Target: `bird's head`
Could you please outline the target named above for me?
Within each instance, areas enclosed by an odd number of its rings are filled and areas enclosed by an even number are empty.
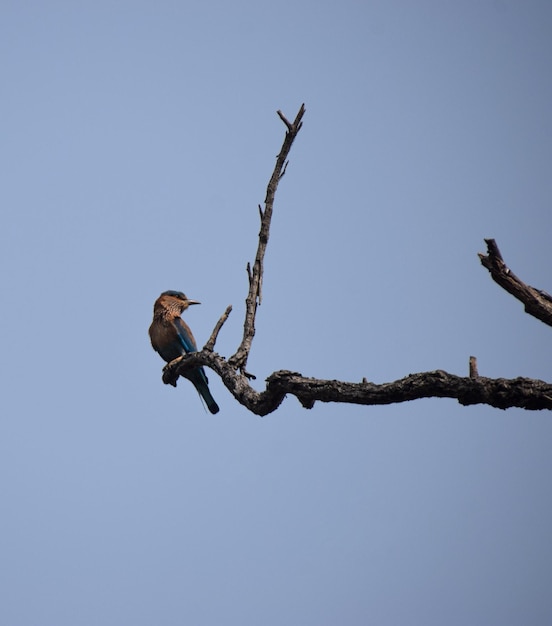
[[[156,306],[158,304],[163,307],[171,310],[176,311],[180,314],[184,311],[191,305],[201,304],[199,301],[189,299],[183,292],[171,290],[169,290],[162,293],[156,302]]]

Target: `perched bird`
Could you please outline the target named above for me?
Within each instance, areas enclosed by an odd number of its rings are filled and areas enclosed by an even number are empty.
[[[155,302],[153,320],[149,330],[149,335],[153,347],[165,361],[169,362],[187,353],[197,351],[197,346],[191,330],[180,316],[190,305],[200,304],[200,302],[188,299],[184,293],[172,290],[163,292]],[[208,388],[208,382],[203,366],[188,371],[183,375],[192,382],[199,394],[204,400],[210,412],[215,415],[219,409]]]

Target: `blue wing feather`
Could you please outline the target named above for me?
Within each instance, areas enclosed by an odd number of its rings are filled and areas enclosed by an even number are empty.
[[[174,322],[178,337],[179,340],[187,353],[197,351],[197,346],[195,342],[194,338],[189,328],[186,324],[181,318],[176,318]]]
[[[212,396],[208,387],[208,380],[203,367],[199,367],[184,374],[194,385],[200,395],[205,401],[211,413],[217,413],[219,408]],[[197,351],[197,346],[194,338],[188,326],[181,318],[176,318],[174,322],[178,338],[187,353]]]

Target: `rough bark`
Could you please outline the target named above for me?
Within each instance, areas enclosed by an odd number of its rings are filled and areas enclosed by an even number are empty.
[[[482,265],[488,269],[494,281],[496,282],[508,292],[524,304],[526,312],[540,320],[546,324],[552,327],[552,296],[546,292],[530,286],[519,279],[506,265],[498,247],[494,239],[485,239],[488,251],[487,255],[479,254]]]

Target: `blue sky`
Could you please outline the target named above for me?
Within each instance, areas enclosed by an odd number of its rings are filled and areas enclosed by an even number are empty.
[[[552,118],[552,6],[547,2],[247,2],[7,2],[0,7],[2,114],[0,245],[2,272],[0,483],[3,504],[0,525],[0,623],[8,625],[259,625],[546,625],[552,623],[551,415],[459,405],[453,400],[433,399],[380,408],[318,404],[309,412],[289,397],[276,413],[262,419],[245,412],[211,373],[211,390],[222,410],[215,417],[205,412],[192,386],[183,381],[176,390],[161,384],[161,362],[146,337],[155,298],[165,289],[177,289],[202,302],[185,316],[201,345],[228,304],[235,307],[216,344],[220,354],[231,355],[240,341],[247,284],[245,264],[254,258],[260,204],[285,130],[274,111],[293,117],[303,101],[308,109],[277,196],[255,338],[248,369],[257,375],[257,389],[274,369],[291,369],[307,376],[383,382],[434,368],[466,375],[469,355],[477,355],[480,374],[495,377],[529,376],[550,381],[550,329],[524,313],[522,306],[493,282],[477,258],[486,237],[495,237],[512,271],[531,284],[551,292]]]

